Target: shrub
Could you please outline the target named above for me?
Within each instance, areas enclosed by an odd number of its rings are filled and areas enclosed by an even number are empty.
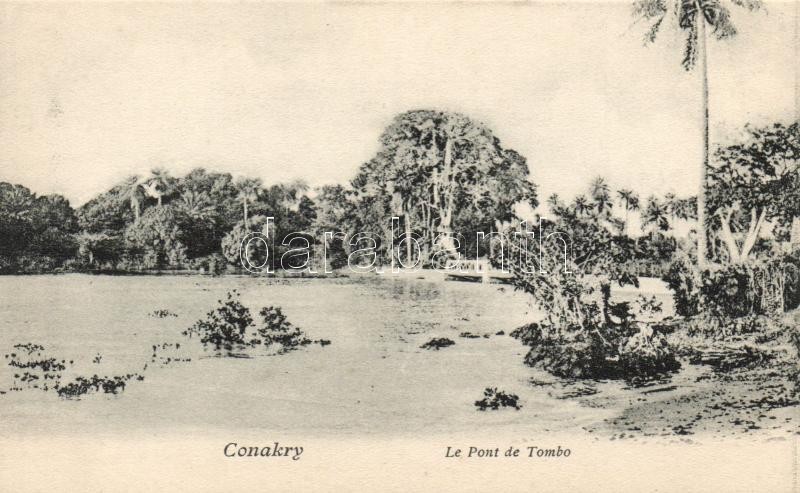
[[[641,297],[634,303],[610,301],[611,279],[599,277],[592,278],[549,268],[550,275],[531,274],[539,271],[537,267],[524,269],[512,261],[512,270],[515,274],[515,284],[532,295],[545,314],[544,320],[517,328],[511,335],[531,347],[524,360],[527,365],[541,368],[557,376],[565,378],[623,378],[648,377],[679,368],[678,364],[662,336],[653,331],[653,320],[662,307],[655,299]],[[621,272],[618,282],[626,280],[635,284],[636,280]],[[573,264],[571,270],[576,273],[579,269]],[[523,254],[512,258],[526,258]]]
[[[518,395],[507,393],[504,391],[498,391],[497,388],[486,388],[484,391],[484,398],[475,402],[475,405],[480,411],[484,411],[488,409],[497,410],[503,407],[511,407],[517,410],[521,408]]]
[[[450,339],[446,338],[434,338],[419,347],[425,349],[432,350],[430,349],[436,350],[453,345],[456,343]]]
[[[632,336],[622,343],[619,352],[619,359],[618,368],[622,375],[652,375],[665,373],[678,370],[680,366],[663,335],[654,333],[651,327],[647,327]]]
[[[67,362],[53,357],[48,357],[43,355],[45,348],[41,345],[30,343],[13,345],[15,352],[5,355],[9,366],[18,370],[23,370],[21,374],[14,373],[15,383],[11,390],[20,390],[24,388],[17,385],[17,379],[28,388],[40,388],[46,391],[51,387],[50,380],[57,387],[63,372],[67,367]]]
[[[678,259],[673,263],[664,279],[672,290],[677,314],[683,316],[694,316],[702,313],[716,317],[731,318],[762,314],[777,314],[796,307],[800,304],[800,260],[793,255],[777,254],[767,259],[754,259],[747,262],[713,266],[700,272],[688,258]]]
[[[206,318],[197,322],[183,333],[188,336],[199,335],[202,344],[213,344],[217,350],[223,348],[229,351],[236,347],[240,349],[261,345],[268,346],[280,344],[280,354],[315,342],[323,346],[331,344],[330,340],[310,340],[302,330],[292,325],[279,307],[271,306],[262,308],[259,313],[262,318],[262,322],[259,326],[255,325],[249,309],[239,302],[239,293],[234,290],[228,293],[226,301],[219,300],[219,307],[209,312]],[[250,327],[256,327],[252,333],[247,332]]]
[[[204,344],[213,344],[216,349],[232,350],[234,346],[243,346],[247,344],[246,335],[247,329],[253,325],[253,320],[248,308],[241,304],[238,291],[234,290],[227,294],[227,300],[218,300],[219,307],[207,313],[206,318],[198,321],[183,333],[191,337],[194,333],[200,336],[200,341]]]
[[[91,378],[77,377],[74,381],[60,387],[56,390],[59,396],[65,398],[75,398],[93,391],[98,393],[101,389],[103,393],[112,394],[117,394],[125,389],[127,381],[135,377],[139,377],[139,374],[129,374],[124,376],[100,377],[94,374]]]
[[[564,378],[606,378],[611,377],[613,373],[611,364],[606,358],[606,353],[602,341],[594,337],[585,338],[581,337],[572,340],[558,339],[541,339],[539,343],[531,348],[525,357],[524,361],[526,365],[540,368],[556,376]]]
[[[541,338],[541,330],[538,323],[531,323],[517,328],[510,333],[510,336],[518,340],[523,344],[527,346],[532,346],[539,342]]]
[[[686,317],[697,315],[699,311],[700,303],[699,287],[701,283],[700,274],[692,265],[688,259],[682,258],[672,263],[663,279],[668,285],[673,294],[675,310],[678,315]]]
[[[312,343],[299,328],[295,327],[287,320],[280,307],[269,306],[261,309],[260,314],[263,319],[263,325],[257,329],[257,333],[262,339],[263,345],[280,344],[283,352],[295,349],[300,346],[304,346]]]
[[[171,311],[167,309],[157,309],[150,313],[149,316],[153,317],[158,318],[177,317],[178,315]]]

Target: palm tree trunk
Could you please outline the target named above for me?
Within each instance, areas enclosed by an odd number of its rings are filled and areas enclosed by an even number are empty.
[[[699,268],[705,268],[707,261],[707,237],[705,215],[705,191],[706,177],[709,158],[709,97],[708,82],[706,21],[701,11],[696,17],[699,23],[698,44],[698,54],[701,64],[702,94],[702,110],[703,128],[702,157],[700,172],[700,180],[697,199],[698,215],[697,231],[698,235],[698,247],[697,254]]]
[[[244,222],[243,223],[245,227],[245,229],[247,229],[248,223],[248,208],[247,201],[245,198],[243,201],[244,218]]]

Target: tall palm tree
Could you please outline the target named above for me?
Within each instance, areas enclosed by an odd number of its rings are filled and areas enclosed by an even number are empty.
[[[578,216],[582,216],[590,209],[588,200],[585,195],[581,194],[581,195],[576,196],[574,200],[573,205],[575,211]]]
[[[664,208],[672,221],[676,218],[677,212],[680,206],[679,201],[674,193],[668,192],[670,193],[665,194],[663,204]]]
[[[650,24],[645,36],[645,43],[653,43],[668,16],[675,18],[680,29],[686,33],[686,39],[682,64],[685,70],[690,71],[699,63],[701,72],[702,88],[702,158],[700,168],[700,181],[698,193],[698,265],[703,268],[706,264],[707,235],[705,215],[705,190],[707,171],[709,160],[709,109],[707,57],[707,24],[711,29],[711,34],[720,39],[732,37],[737,31],[730,19],[730,14],[724,0],[636,0],[633,4],[633,16]],[[730,0],[731,4],[753,11],[759,10],[762,5],[761,0]]]
[[[138,176],[132,176],[124,181],[123,198],[125,201],[130,203],[131,208],[134,213],[135,221],[138,221],[140,217],[141,209],[140,211],[141,202],[144,198],[144,193],[141,181]]]
[[[602,176],[598,176],[590,183],[590,194],[594,202],[594,205],[599,215],[603,215],[610,212],[612,202],[610,196],[610,187]]]
[[[168,193],[173,182],[173,180],[166,169],[162,168],[155,168],[151,170],[151,176],[143,186],[148,195],[157,199],[158,206],[162,206],[162,197]]]
[[[625,213],[624,226],[624,234],[628,237],[628,226],[629,222],[628,219],[630,211],[635,211],[639,209],[639,197],[634,190],[626,189],[622,189],[616,192],[620,200],[620,204],[624,209]]]
[[[248,204],[258,199],[259,196],[262,190],[262,181],[258,178],[243,178],[237,181],[236,186],[238,192],[237,199],[242,201],[243,205],[244,219],[244,225],[246,229],[248,225]]]
[[[563,205],[558,194],[554,193],[548,197],[546,202],[551,211],[555,214],[557,210],[559,210]]]
[[[642,213],[642,224],[641,226],[643,231],[649,229],[652,231],[665,231],[669,230],[668,214],[663,203],[658,200],[655,196],[650,196]]]

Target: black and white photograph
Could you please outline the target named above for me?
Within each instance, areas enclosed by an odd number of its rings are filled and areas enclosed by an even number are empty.
[[[800,492],[800,2],[764,0],[603,0],[578,2],[0,2],[0,491],[341,491]]]

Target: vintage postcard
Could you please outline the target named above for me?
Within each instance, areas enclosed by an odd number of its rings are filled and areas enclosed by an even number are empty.
[[[613,0],[548,2],[0,2],[0,490],[86,492],[306,491],[473,492],[798,492],[800,415],[800,2],[763,0]]]

